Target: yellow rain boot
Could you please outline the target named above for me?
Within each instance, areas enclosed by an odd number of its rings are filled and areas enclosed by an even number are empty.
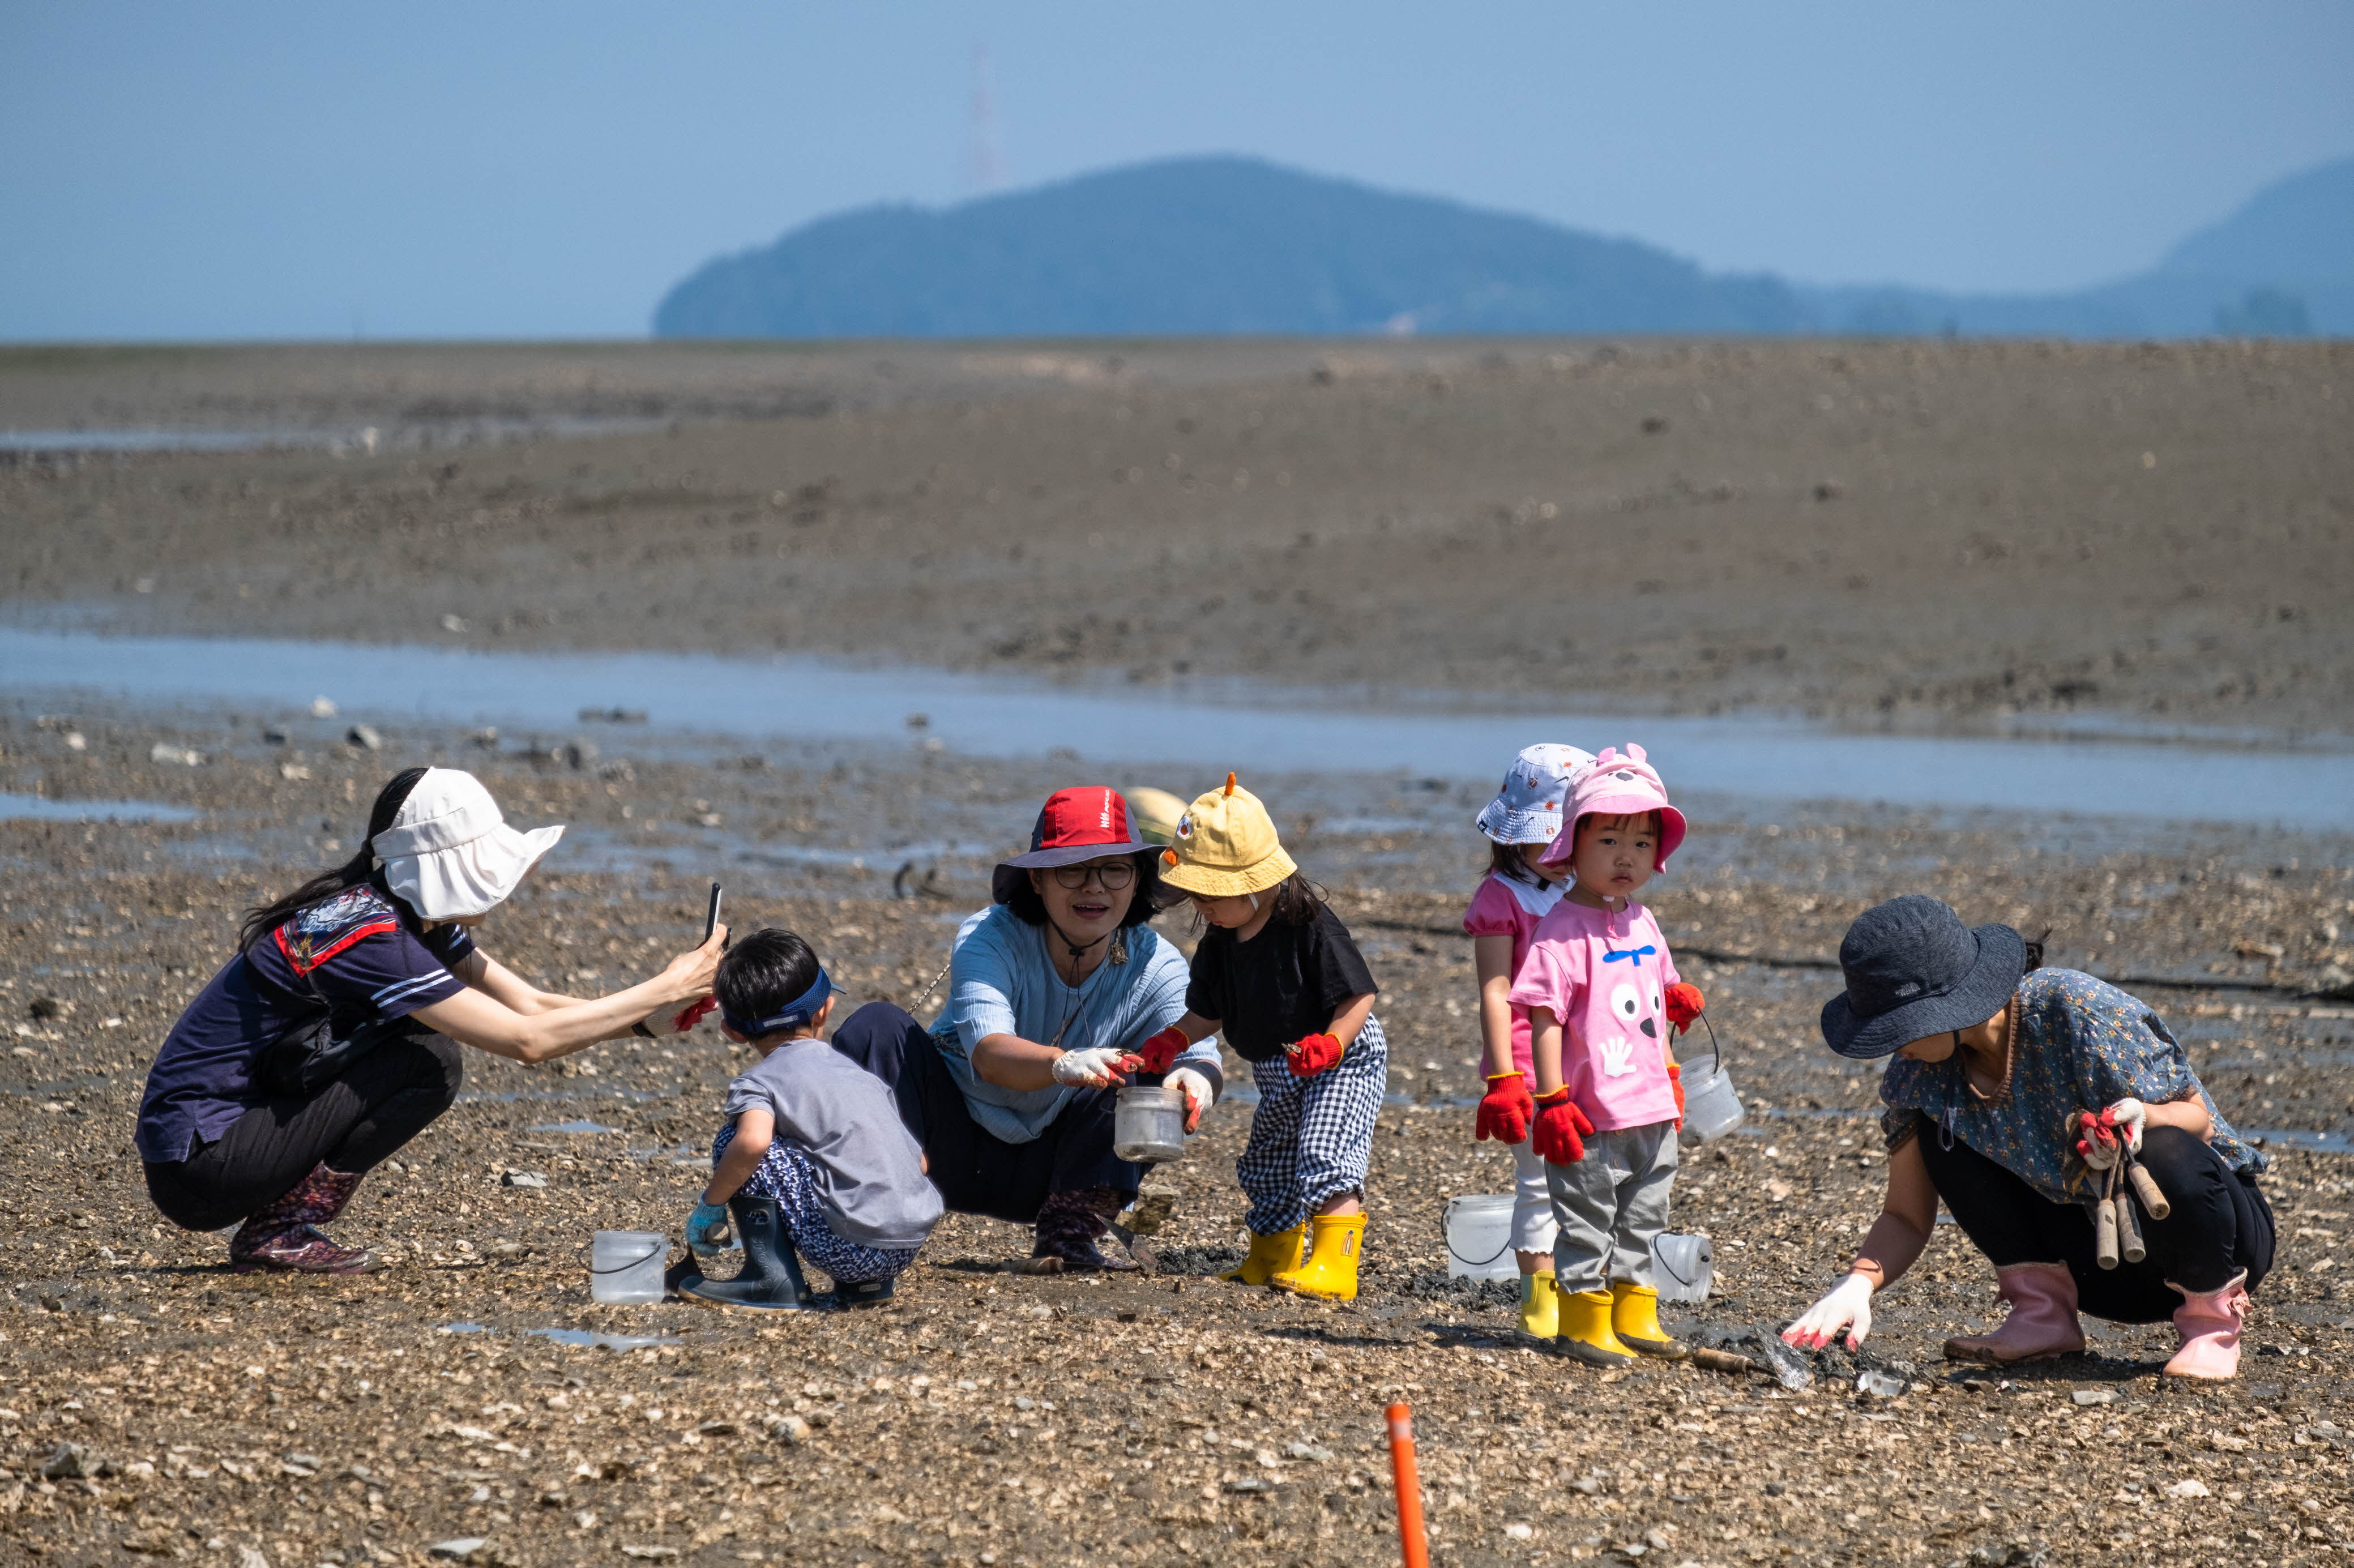
[[[1307,1227],[1305,1223],[1270,1235],[1253,1233],[1248,1255],[1241,1266],[1220,1276],[1222,1279],[1263,1287],[1268,1285],[1277,1274],[1298,1267],[1304,1258],[1303,1245]]]
[[[1560,1319],[1554,1343],[1557,1350],[1590,1366],[1604,1369],[1624,1368],[1634,1363],[1635,1357],[1612,1329],[1613,1298],[1607,1290],[1564,1292],[1556,1290]]]
[[[1613,1329],[1618,1340],[1628,1348],[1642,1355],[1670,1361],[1685,1359],[1690,1353],[1688,1346],[1671,1338],[1658,1319],[1658,1290],[1627,1282],[1615,1282],[1611,1288]]]
[[[1520,1310],[1520,1329],[1524,1334],[1548,1341],[1554,1338],[1558,1330],[1560,1314],[1554,1270],[1543,1269],[1522,1277],[1522,1300]]]
[[[1366,1215],[1361,1213],[1343,1216],[1315,1216],[1312,1220],[1312,1240],[1309,1256],[1298,1267],[1277,1274],[1270,1282],[1275,1287],[1319,1298],[1347,1301],[1356,1298],[1360,1255]]]

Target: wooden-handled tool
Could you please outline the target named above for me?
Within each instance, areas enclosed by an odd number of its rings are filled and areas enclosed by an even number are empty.
[[[2133,1192],[2148,1215],[2154,1220],[2165,1220],[2170,1215],[2170,1202],[2147,1168],[2128,1154],[2126,1158],[2126,1168]]]
[[[2138,1264],[2147,1256],[2146,1245],[2133,1211],[2133,1200],[2121,1187],[2110,1201],[2115,1215],[2119,1251],[2125,1263]]]

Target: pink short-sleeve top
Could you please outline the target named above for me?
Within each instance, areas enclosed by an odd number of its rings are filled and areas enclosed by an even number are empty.
[[[1652,915],[1639,905],[1616,914],[1564,899],[1539,921],[1510,997],[1517,1008],[1546,1007],[1564,1024],[1563,1078],[1573,1097],[1599,1131],[1637,1128],[1675,1119],[1674,1091],[1665,1070],[1670,1027],[1664,1006],[1663,991],[1679,980],[1667,944]]]
[[[1466,911],[1462,928],[1470,936],[1510,936],[1512,939],[1511,973],[1517,978],[1539,922],[1560,900],[1564,885],[1555,882],[1542,887],[1490,873],[1483,881]],[[1516,1067],[1533,1084],[1530,1022],[1523,1008],[1513,1007],[1511,1024],[1511,1056]]]

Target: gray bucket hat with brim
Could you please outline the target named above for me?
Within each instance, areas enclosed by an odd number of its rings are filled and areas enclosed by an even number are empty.
[[[1834,1052],[1850,1058],[1867,1060],[1888,1056],[1914,1040],[1976,1026],[1999,1012],[2016,989],[2026,969],[2026,944],[2018,931],[2000,923],[1968,927],[1948,905],[1925,895],[1909,895],[1875,906],[1856,918],[1842,941],[1839,957],[1848,990],[1825,1004],[1820,1020],[1824,1039]]]

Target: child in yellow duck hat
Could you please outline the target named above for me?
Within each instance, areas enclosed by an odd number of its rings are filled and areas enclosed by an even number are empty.
[[[1224,787],[1195,799],[1164,855],[1163,884],[1190,895],[1206,927],[1193,960],[1184,1017],[1142,1046],[1145,1072],[1158,1072],[1192,1044],[1219,1033],[1250,1065],[1262,1097],[1236,1174],[1251,1202],[1246,1221],[1253,1238],[1246,1261],[1225,1277],[1330,1299],[1354,1299],[1365,1220],[1363,1198],[1376,1118],[1386,1090],[1386,1042],[1373,1006],[1377,987],[1345,927],[1299,874],[1263,804],[1229,774]]]

